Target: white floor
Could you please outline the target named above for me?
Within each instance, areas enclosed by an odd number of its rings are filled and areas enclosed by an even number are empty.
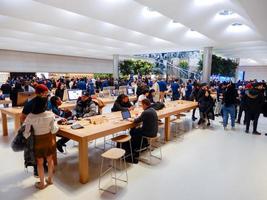
[[[54,184],[41,191],[36,190],[33,185],[36,180],[32,175],[32,169],[27,173],[24,169],[22,153],[16,153],[11,150],[10,143],[15,134],[11,133],[8,137],[0,137],[0,156],[1,160],[0,169],[0,199],[6,200],[10,199],[52,199],[90,199],[94,200],[101,199],[142,200],[148,199],[163,200],[267,200],[267,137],[263,135],[259,136],[244,134],[244,127],[238,124],[235,131],[230,130],[224,131],[220,122],[222,118],[219,118],[213,123],[211,128],[201,129],[203,128],[192,128],[190,117],[190,112],[180,123],[173,128],[173,133],[176,126],[187,131],[181,132],[176,140],[175,138],[170,142],[163,145],[163,161],[152,160],[155,165],[151,166],[141,163],[134,165],[128,165],[129,184],[120,183],[119,192],[115,195],[98,190],[98,178],[101,150],[95,149],[93,144],[90,144],[89,151],[89,155],[92,180],[87,184],[83,185],[78,182],[77,148],[73,142],[68,142],[67,155],[59,154],[59,161],[55,177]],[[263,133],[267,132],[267,119],[260,117],[258,130]],[[103,184],[109,187],[112,183],[109,175],[106,175],[103,180]]]

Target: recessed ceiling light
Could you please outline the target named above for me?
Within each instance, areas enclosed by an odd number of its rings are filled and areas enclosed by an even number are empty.
[[[144,7],[143,11],[143,15],[146,17],[157,17],[162,15],[158,12],[148,7]]]
[[[233,11],[229,10],[223,10],[219,12],[219,15],[226,16],[232,15],[235,13]]]
[[[234,23],[231,25],[234,27],[238,27],[243,26],[243,24],[238,22]]]
[[[237,32],[235,33],[246,32],[250,30],[250,28],[248,26],[238,22],[234,23],[231,24],[231,26],[230,24],[226,30],[228,32]]]

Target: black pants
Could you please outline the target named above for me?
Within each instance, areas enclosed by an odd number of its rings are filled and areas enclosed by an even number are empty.
[[[260,114],[261,113],[255,113],[247,112],[246,115],[246,130],[249,131],[250,123],[251,120],[253,120],[253,132],[256,132],[257,130],[258,121]]]
[[[237,121],[240,123],[242,117],[243,111],[245,114],[245,110],[243,105],[241,103],[239,107],[238,117]],[[243,122],[245,125],[246,113],[243,121]]]
[[[192,117],[193,118],[195,118],[196,107],[194,110],[193,108]]]
[[[135,128],[131,129],[130,133],[131,137],[132,151],[135,157],[138,157],[139,155],[139,153],[137,152],[140,148],[141,144],[142,136],[144,136],[144,134],[142,130],[140,129],[142,128]],[[141,146],[145,146],[149,143],[148,142],[145,138],[143,141],[143,145]]]
[[[57,134],[58,137],[60,137],[62,138],[58,140],[57,143],[60,143],[58,144],[63,145],[69,141],[70,139]]]

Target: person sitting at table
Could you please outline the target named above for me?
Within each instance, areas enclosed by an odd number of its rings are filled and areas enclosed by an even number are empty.
[[[34,140],[34,152],[36,160],[38,173],[39,174],[40,182],[35,182],[35,187],[39,189],[44,189],[48,185],[53,184],[53,174],[54,166],[53,155],[56,151],[56,144],[52,134],[55,134],[59,129],[54,119],[55,117],[52,112],[46,111],[47,107],[47,98],[36,97],[35,102],[32,107],[31,113],[26,116],[25,123],[25,128],[24,137],[27,138],[29,137],[33,128]],[[44,165],[44,158],[48,164],[48,178],[45,180],[44,168],[43,163]]]
[[[52,98],[51,96],[49,103],[49,110],[51,110],[57,117],[61,117],[62,118],[61,121],[65,121],[69,118],[72,117],[72,112],[67,109],[65,109],[63,110],[58,107],[62,104],[61,98],[57,96],[53,96]],[[71,139],[58,135],[56,135],[62,138],[57,141],[57,147],[58,151],[62,153],[64,152],[63,147],[64,146],[66,146],[66,143]]]
[[[139,128],[132,128],[130,132],[132,145],[132,151],[134,155],[134,163],[138,162],[139,153],[138,151],[140,148],[142,136],[150,137],[154,137],[157,136],[158,130],[158,117],[156,111],[151,106],[151,102],[147,99],[143,99],[141,102],[143,110],[144,110],[139,117],[138,117],[134,119],[128,119],[136,124],[138,124],[142,122],[142,126]],[[147,145],[147,140],[146,142],[144,139],[143,144]]]
[[[82,96],[78,98],[75,109],[76,113],[76,117],[83,117],[81,118],[97,115],[97,110],[96,105],[90,96],[91,95],[87,92],[82,95]]]
[[[134,108],[130,101],[129,102],[129,98],[128,96],[124,94],[120,94],[117,98],[111,110],[112,112],[121,111],[129,110],[129,111],[134,109]]]
[[[147,98],[149,94],[149,90],[148,89],[144,89],[146,90],[143,90],[142,94],[138,97],[138,105],[141,106],[142,106],[141,102],[143,101],[141,100],[147,99]]]
[[[149,93],[147,97],[148,100],[149,98],[150,103],[153,104],[155,103],[154,99],[155,95],[155,90],[154,89],[151,89],[150,88]]]

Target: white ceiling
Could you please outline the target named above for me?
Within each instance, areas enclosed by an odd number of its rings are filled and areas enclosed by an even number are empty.
[[[129,55],[144,53],[189,50],[200,50],[207,46],[213,46],[215,53],[225,57],[240,58],[242,65],[267,65],[267,26],[265,22],[267,18],[266,10],[267,6],[267,1],[262,0],[139,0],[16,0],[0,0],[0,49],[4,49],[54,54],[101,58],[112,58],[112,54]],[[221,16],[217,13],[225,9],[230,10],[236,13],[230,16]],[[243,28],[234,28],[230,25],[237,22],[244,24]],[[174,24],[172,20],[179,22]]]

